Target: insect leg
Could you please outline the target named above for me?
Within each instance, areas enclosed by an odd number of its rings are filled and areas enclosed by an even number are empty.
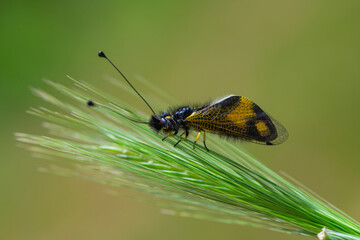
[[[196,136],[193,146],[194,150],[196,146],[196,143],[198,140],[201,134],[201,132],[198,132],[197,136]]]
[[[177,143],[176,141],[176,144],[173,146],[175,147],[182,141],[186,140],[189,134],[189,131],[187,130],[185,130],[185,137],[180,139],[180,141],[179,139]],[[182,134],[180,136],[184,134],[182,132]]]
[[[206,145],[206,133],[204,132],[203,142],[204,146],[209,153],[209,150]]]
[[[164,137],[162,140],[163,142],[166,138],[170,137],[177,136],[175,135],[179,132],[177,131],[176,131],[172,134],[170,134]]]

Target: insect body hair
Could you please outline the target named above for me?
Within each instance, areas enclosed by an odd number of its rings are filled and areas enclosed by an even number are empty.
[[[163,127],[161,123],[160,122],[160,117],[156,115],[152,115],[149,121],[149,125],[154,131],[159,132]]]

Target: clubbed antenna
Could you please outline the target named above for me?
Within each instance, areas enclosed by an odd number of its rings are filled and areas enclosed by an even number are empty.
[[[134,122],[145,124],[148,124],[148,122],[139,121],[128,117],[115,110],[114,109],[104,105],[96,103],[92,100],[87,100],[87,105],[90,107],[100,107],[105,109],[116,114],[121,116],[122,117]]]
[[[142,97],[142,96],[133,86],[128,80],[125,76],[112,62],[104,53],[103,51],[99,51],[98,56],[103,58],[107,59],[107,60],[120,74],[124,79],[130,86],[138,95],[147,105],[150,109],[154,115],[156,115],[154,111],[147,101]]]

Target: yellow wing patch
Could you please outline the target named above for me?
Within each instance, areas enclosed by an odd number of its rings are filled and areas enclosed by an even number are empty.
[[[255,124],[257,129],[259,133],[262,137],[266,137],[266,136],[270,135],[270,131],[269,129],[264,122],[260,121]]]
[[[256,116],[256,114],[253,110],[253,102],[250,100],[244,97],[240,97],[239,101],[237,102],[239,103],[233,110],[225,116],[225,119],[234,123],[245,123],[247,118],[248,119]]]

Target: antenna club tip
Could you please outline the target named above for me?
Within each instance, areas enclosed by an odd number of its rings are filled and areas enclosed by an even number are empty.
[[[98,56],[104,58],[106,58],[106,56],[104,52],[103,51],[99,51]]]
[[[90,100],[88,100],[87,103],[87,105],[91,107],[96,105],[94,101]]]

